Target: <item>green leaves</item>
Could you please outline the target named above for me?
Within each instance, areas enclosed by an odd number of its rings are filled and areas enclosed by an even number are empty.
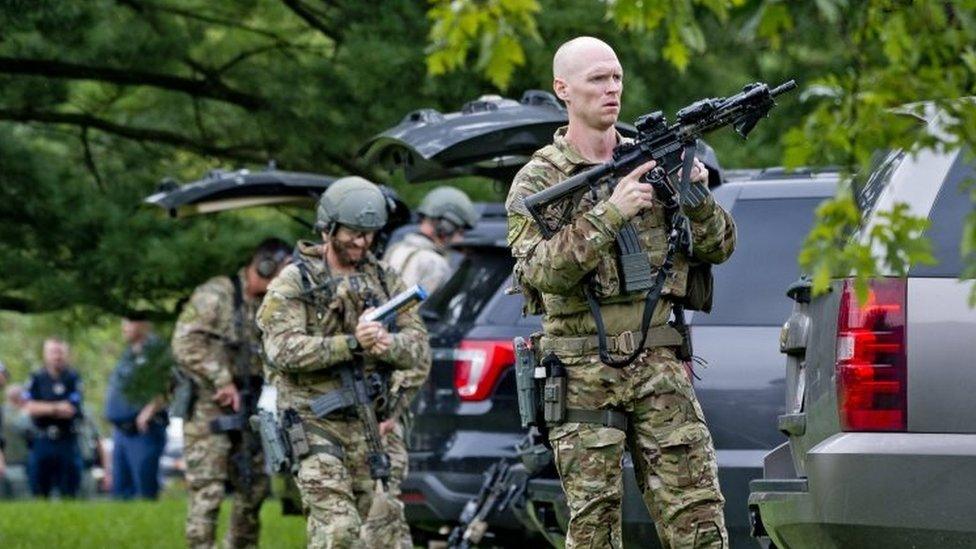
[[[439,76],[466,66],[477,43],[475,69],[483,73],[493,85],[500,89],[507,89],[514,70],[525,63],[525,55],[522,45],[522,39],[540,40],[535,20],[536,13],[540,11],[540,5],[534,0],[431,0],[432,5],[428,13],[428,18],[433,21],[428,38],[429,42],[427,60],[428,73],[433,76]]]
[[[799,256],[800,267],[805,272],[811,273],[814,295],[828,292],[832,278],[854,276],[858,298],[862,301],[867,298],[868,279],[878,276],[905,276],[913,264],[934,264],[930,242],[921,236],[929,225],[929,219],[911,215],[909,205],[897,202],[889,211],[879,212],[876,222],[865,233],[860,229],[862,215],[848,185],[833,198],[825,201],[816,210],[817,222],[808,235]]]
[[[783,136],[784,162],[789,167],[811,164],[832,164],[841,166],[847,173],[860,174],[851,180],[855,190],[874,167],[870,161],[878,151],[902,149],[913,153],[923,149],[976,143],[976,121],[971,102],[950,102],[976,92],[976,63],[971,44],[976,43],[976,27],[972,21],[972,2],[949,9],[945,2],[925,1],[900,4],[897,10],[886,0],[872,0],[852,3],[817,1],[815,14],[789,3],[792,18],[817,16],[829,21],[842,21],[844,30],[838,37],[846,46],[837,52],[845,57],[848,70],[832,72],[813,84],[809,89],[832,90],[830,94],[804,92],[805,98],[814,102],[814,107],[801,126],[792,129]],[[822,207],[821,216],[808,237],[800,256],[801,266],[814,274],[814,293],[825,291],[831,276],[857,276],[859,296],[863,297],[865,279],[878,274],[903,276],[912,264],[934,262],[929,242],[923,234],[928,221],[912,215],[905,204],[896,205],[889,211],[876,213],[868,233],[855,240],[842,236],[859,234],[863,220],[851,201],[849,190]],[[892,115],[912,103],[919,112],[925,100],[950,113],[942,133],[930,134],[919,131],[919,123],[908,116]],[[782,39],[804,39],[781,26],[766,37],[774,46]],[[763,4],[763,9],[783,9],[788,5],[770,1]]]
[[[525,39],[541,42],[535,18],[542,13],[540,4],[535,0],[432,0],[427,16],[433,23],[428,39],[427,62],[429,75],[437,76],[468,67],[484,74],[493,85],[503,90],[508,87],[514,71],[525,63],[525,54],[521,45]],[[703,53],[707,47],[705,35],[698,19],[701,15],[709,13],[725,22],[733,8],[743,5],[746,0],[604,0],[593,2],[595,11],[605,6],[605,18],[616,23],[618,27],[638,35],[651,35],[658,31],[663,23],[665,40],[661,53],[670,64],[684,73],[693,55]],[[471,63],[471,52],[477,49],[477,62]]]
[[[165,394],[169,389],[172,371],[175,366],[175,361],[166,343],[160,341],[155,344],[147,345],[144,351],[146,361],[132,370],[131,376],[126,379],[126,383],[121,387],[121,391],[130,402],[137,403],[147,403],[157,396]]]

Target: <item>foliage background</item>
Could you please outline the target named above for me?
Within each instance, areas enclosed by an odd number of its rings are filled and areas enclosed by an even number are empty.
[[[0,355],[20,381],[37,361],[42,337],[51,333],[66,334],[97,410],[108,371],[120,351],[117,317],[137,310],[157,320],[165,335],[181,299],[209,276],[233,271],[255,241],[272,234],[290,239],[305,235],[305,228],[279,211],[263,209],[174,221],[139,205],[165,176],[192,182],[214,167],[259,169],[273,158],[280,168],[340,175],[353,172],[392,184],[413,205],[429,186],[409,186],[356,160],[360,144],[416,108],[433,107],[447,113],[486,92],[518,97],[524,89],[551,89],[551,54],[561,42],[581,34],[597,35],[615,46],[626,72],[622,120],[659,108],[668,113],[700,97],[731,94],[747,82],[797,79],[802,90],[789,96],[744,144],[727,133],[709,139],[727,168],[837,164],[858,183],[875,149],[907,143],[907,129],[884,118],[886,109],[922,99],[947,100],[976,92],[976,1],[817,0],[809,3],[772,0],[335,0],[92,0],[88,2],[0,0],[0,311]],[[927,258],[925,246],[908,247],[924,229],[924,222],[904,215],[893,219],[888,245],[909,250],[902,263],[877,265],[863,247],[848,247],[846,238],[861,220],[845,194],[823,208],[822,221],[804,251],[804,267],[822,282],[831,275],[899,270]],[[976,118],[971,107],[960,109],[949,139],[971,144],[976,133]],[[461,182],[478,200],[498,199],[504,189],[488,181]],[[976,221],[971,216],[963,246],[976,247]]]

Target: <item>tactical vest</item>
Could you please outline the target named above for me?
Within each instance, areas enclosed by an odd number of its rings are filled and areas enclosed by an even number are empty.
[[[630,222],[634,227],[652,270],[656,270],[663,264],[667,247],[667,237],[663,207],[656,203],[652,207],[631,218]],[[601,305],[616,305],[638,304],[644,300],[644,292],[623,292],[617,254],[615,249],[613,253],[605,254],[598,264],[592,278],[594,293]],[[582,287],[570,294],[552,294],[542,292],[522,284],[529,314],[545,314],[551,318],[587,313],[589,309]],[[558,219],[570,221],[591,210],[598,202],[608,199],[611,193],[606,185],[600,185],[597,190],[582,190],[576,200],[567,200],[562,211],[549,213],[548,221],[554,222]],[[571,162],[555,145],[548,145],[533,154],[533,161],[544,162],[557,170],[560,176],[552,185],[568,178],[588,166]],[[688,261],[684,254],[676,253],[673,264],[661,294],[673,299],[685,296],[688,267]]]
[[[360,314],[368,308],[377,306],[389,300],[390,294],[386,279],[387,273],[380,263],[374,259],[365,263],[365,271],[346,276],[332,276],[327,267],[323,273],[316,274],[303,255],[296,249],[293,261],[298,268],[302,290],[300,298],[304,305],[306,316],[306,335],[325,337],[354,333]],[[303,386],[315,385],[327,381],[339,381],[334,371],[326,369],[312,372],[283,373],[290,382]],[[366,361],[366,370],[378,370],[388,378],[389,369],[375,364],[370,369],[370,361]],[[378,281],[378,292],[370,279]]]

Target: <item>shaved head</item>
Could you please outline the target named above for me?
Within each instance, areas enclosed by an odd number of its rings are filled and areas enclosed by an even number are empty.
[[[613,49],[603,41],[594,37],[586,36],[580,36],[566,42],[559,47],[553,57],[553,72],[554,78],[565,80],[571,78],[581,70],[591,65],[596,61],[611,58],[616,62],[617,58]]]
[[[587,127],[602,132],[612,128],[619,114],[622,90],[623,70],[613,49],[604,41],[588,36],[581,36],[568,41],[558,48],[553,59],[553,89],[557,97],[566,104],[569,117],[569,130],[572,134],[575,128]]]

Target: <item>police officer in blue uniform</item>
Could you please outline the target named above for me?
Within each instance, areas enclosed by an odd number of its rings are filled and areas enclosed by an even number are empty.
[[[82,384],[79,376],[68,364],[68,344],[57,338],[48,338],[43,345],[43,368],[32,373],[26,391],[29,400],[26,409],[35,426],[35,434],[28,458],[28,472],[31,491],[36,496],[48,497],[55,488],[62,497],[75,497],[79,490],[82,468],[82,463],[78,444],[77,425],[82,415]]]
[[[106,419],[114,425],[112,461],[112,495],[118,499],[129,499],[134,497],[155,499],[159,492],[159,462],[165,447],[167,418],[164,408],[164,399],[162,393],[141,398],[133,394],[128,385],[142,368],[152,367],[151,360],[163,360],[166,352],[165,344],[151,332],[151,324],[146,320],[126,318],[122,320],[121,329],[127,345],[110,377],[105,408]]]

